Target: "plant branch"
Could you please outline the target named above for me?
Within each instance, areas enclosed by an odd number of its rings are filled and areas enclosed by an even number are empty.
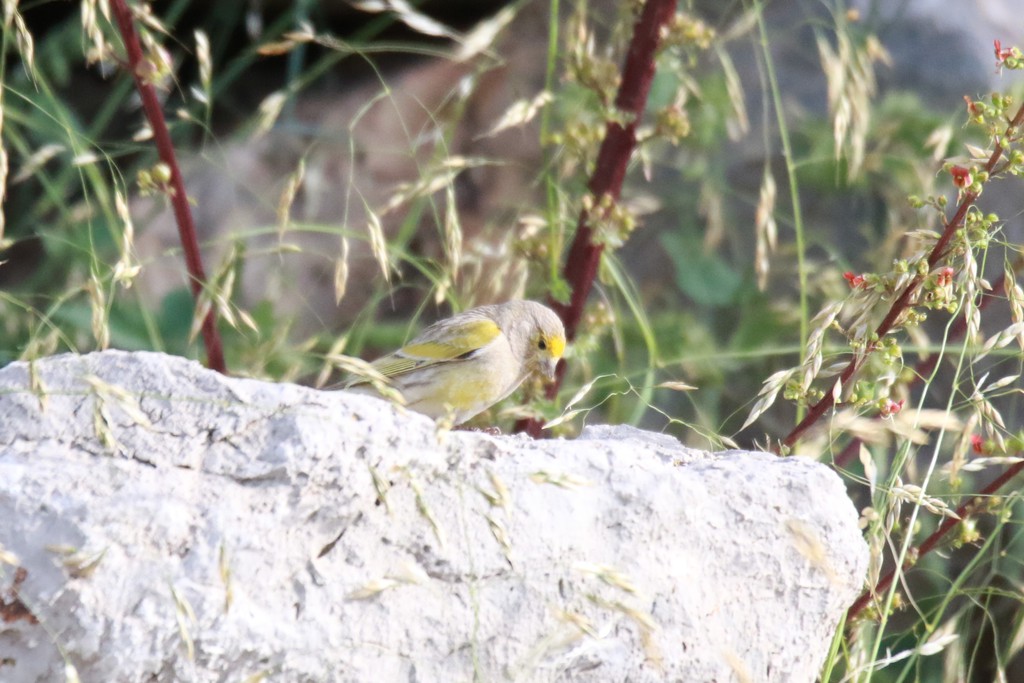
[[[620,196],[625,175],[637,142],[636,129],[644,111],[656,66],[656,57],[664,30],[675,15],[677,0],[647,0],[635,25],[623,68],[619,89],[614,103],[623,120],[607,121],[605,133],[588,186],[589,193],[593,196],[596,216],[585,210],[580,213],[574,238],[569,250],[563,273],[572,291],[567,304],[549,299],[550,306],[559,314],[565,326],[567,341],[575,338],[585,304],[597,274],[604,244],[595,240],[593,222],[605,217],[600,206],[604,196],[616,202]],[[539,435],[542,424],[539,420],[521,420],[516,424],[515,431],[525,431],[535,437]],[[547,397],[554,398],[565,374],[565,361],[559,364],[554,382],[548,386]]]
[[[933,371],[940,358],[939,354],[932,354],[928,358],[920,360],[914,367],[912,379],[908,382],[908,386],[912,386]],[[859,445],[864,442],[858,437],[854,437],[833,460],[834,465],[839,468],[845,467],[859,450]],[[1001,274],[992,286],[992,290],[983,292],[978,304],[978,312],[983,311],[996,297],[995,293],[1003,288],[1005,281],[1005,274]],[[954,323],[949,333],[948,340],[953,341],[958,340],[963,337],[967,329],[967,318],[959,317]],[[1012,269],[1016,271],[1020,264]],[[882,419],[879,414],[878,419]]]
[[[985,497],[994,495],[998,490],[1024,469],[1024,461],[1011,466],[981,491],[959,507],[956,511],[957,518],[945,518],[939,526],[917,549],[914,562],[919,561],[922,557],[935,548],[946,534],[978,510],[980,501]],[[884,591],[890,586],[896,575],[897,570],[893,569],[880,579],[873,589],[862,594],[848,610],[847,621],[851,620],[865,608],[873,596]],[[903,568],[907,568],[914,563],[908,563]]]
[[[978,195],[969,191],[965,191],[953,216],[946,224],[942,234],[929,254],[928,261],[929,269],[933,268],[946,256],[949,243],[956,232],[964,223],[968,210],[978,200]],[[914,276],[894,302],[875,331],[876,337],[880,339],[890,332],[901,315],[909,309],[913,298],[926,276],[918,275]],[[809,409],[808,413],[782,441],[783,446],[790,447],[834,405],[835,401],[832,392],[827,392],[820,400]],[[984,169],[990,175],[1005,151],[1003,139],[1014,139],[1024,119],[1024,106],[1023,104],[1007,127],[1006,134],[998,139]],[[840,381],[845,386],[856,371],[860,368],[870,351],[866,351],[853,357],[840,375]]]
[[[111,0],[110,5],[125,46],[129,68],[140,96],[144,112],[152,130],[160,160],[170,168],[170,187],[169,196],[174,212],[184,253],[191,289],[197,305],[206,281],[194,223],[182,175],[178,166],[173,145],[154,85],[146,76],[153,69],[144,57],[131,12],[125,0]],[[226,375],[222,344],[216,325],[213,307],[203,319],[202,332],[207,355],[207,366]]]

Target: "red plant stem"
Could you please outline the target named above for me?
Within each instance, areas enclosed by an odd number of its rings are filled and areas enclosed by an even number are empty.
[[[664,29],[675,15],[678,0],[647,0],[635,25],[623,68],[615,106],[625,122],[609,121],[588,186],[596,204],[606,197],[618,201],[629,162],[636,145],[636,128],[642,116],[655,72],[657,54]],[[572,290],[568,305],[549,299],[549,304],[560,316],[565,326],[567,340],[572,341],[575,337],[585,304],[597,274],[604,243],[595,242],[590,212],[580,212],[574,238],[569,250],[563,273]],[[542,424],[539,420],[518,420],[514,431],[524,431],[534,437],[539,436]],[[566,365],[561,362],[554,381],[547,388],[547,398],[555,398],[564,375]],[[603,211],[595,206],[594,211]]]
[[[1024,469],[1024,461],[1011,466],[987,486],[978,494],[963,504],[956,510],[956,514],[959,519],[945,518],[939,526],[917,549],[915,556],[915,562],[935,548],[939,542],[947,533],[974,513],[977,507],[976,502],[984,497],[993,495],[1004,485]],[[897,574],[894,568],[880,579],[873,589],[862,594],[848,610],[847,619],[851,620],[868,605],[872,597],[888,589]],[[913,563],[907,563],[904,567],[908,567]]]
[[[977,199],[979,195],[969,192],[964,192],[956,213],[946,224],[944,231],[930,253],[928,259],[929,269],[934,268],[939,261],[946,256],[948,244],[957,230],[964,222],[969,208]],[[880,339],[890,332],[898,319],[910,306],[910,302],[925,278],[916,274],[893,303],[888,312],[875,331],[876,336]],[[833,392],[826,392],[824,396],[810,408],[806,416],[782,441],[783,446],[790,447],[834,405]],[[840,380],[844,386],[863,363],[868,351],[855,355],[840,375]],[[1024,121],[1024,104],[1010,122],[1004,137],[1012,139],[1018,135],[1018,130]],[[1004,153],[1003,136],[997,142],[984,170],[990,174]]]
[[[171,173],[169,194],[178,227],[194,299],[198,302],[206,279],[200,253],[196,231],[183,180],[177,161],[173,145],[154,85],[147,78],[147,66],[135,28],[132,15],[125,0],[111,0],[110,7],[113,12],[126,49],[128,64],[142,101],[144,112],[152,130],[160,159],[170,168]],[[207,366],[223,374],[227,373],[220,336],[216,326],[214,312],[212,308],[203,319],[202,332],[207,355]]]
[[[623,69],[620,87],[615,100],[615,108],[624,115],[625,124],[610,120],[606,125],[606,131],[588,187],[596,203],[606,196],[618,201],[631,156],[636,146],[636,128],[642,116],[655,72],[656,54],[660,44],[662,31],[675,14],[677,0],[647,0],[635,26]],[[565,325],[568,340],[574,339],[584,306],[596,276],[604,244],[594,242],[590,215],[585,210],[580,214],[573,242],[570,248],[564,270],[564,276],[573,289],[568,305],[552,301],[552,306],[560,315]]]

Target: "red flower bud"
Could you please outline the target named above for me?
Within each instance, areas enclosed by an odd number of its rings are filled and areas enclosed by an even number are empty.
[[[865,279],[863,275],[855,274],[851,271],[846,271],[843,276],[852,288],[859,288],[863,286]]]
[[[883,417],[888,417],[900,412],[905,404],[905,398],[898,401],[893,401],[887,398],[885,403],[881,408],[880,412]]]
[[[953,180],[954,185],[961,189],[969,187],[973,182],[973,178],[969,169],[961,166],[953,166],[950,170]]]
[[[1000,40],[996,39],[994,42],[994,50],[997,61],[997,65],[1002,65],[1008,58],[1012,56],[1012,49],[1008,48],[1002,48]]]

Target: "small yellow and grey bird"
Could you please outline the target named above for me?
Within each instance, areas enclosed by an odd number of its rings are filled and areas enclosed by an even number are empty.
[[[452,415],[455,424],[461,424],[511,394],[531,374],[541,374],[552,379],[566,344],[564,327],[560,319],[551,309],[533,301],[515,300],[500,304],[480,306],[432,324],[400,349],[371,363],[371,368],[385,377],[391,386],[400,392],[407,407],[436,419]],[[346,389],[377,394],[372,384],[365,379],[357,379],[346,385]]]

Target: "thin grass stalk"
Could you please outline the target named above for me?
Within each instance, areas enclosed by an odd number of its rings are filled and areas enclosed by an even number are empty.
[[[755,6],[755,14],[758,26],[760,46],[768,79],[779,137],[786,169],[791,205],[797,262],[797,270],[799,290],[799,329],[801,353],[800,363],[805,362],[810,318],[808,296],[809,289],[806,262],[806,247],[803,221],[796,167],[782,100],[782,92],[778,82],[769,46],[767,30],[763,15],[764,3],[758,2]]]
[[[110,4],[125,46],[129,69],[142,102],[145,115],[152,131],[160,159],[171,170],[170,187],[170,199],[174,212],[184,253],[192,294],[197,303],[207,281],[203,266],[194,222],[181,172],[177,163],[175,151],[154,85],[145,78],[144,58],[131,13],[125,0],[111,0]],[[207,367],[227,375],[221,339],[216,325],[215,312],[212,307],[202,321],[202,334],[207,356]]]
[[[544,152],[544,184],[545,188],[547,221],[549,227],[550,275],[551,281],[557,280],[559,260],[564,238],[559,218],[557,183],[555,172],[554,155],[547,144],[552,126],[553,106],[544,106],[541,112],[539,136]],[[555,91],[557,74],[560,14],[560,0],[551,0],[549,11],[548,51],[546,56],[544,90],[547,94]]]

